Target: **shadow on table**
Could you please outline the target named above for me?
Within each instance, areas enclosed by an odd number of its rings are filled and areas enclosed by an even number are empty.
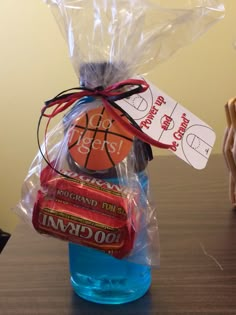
[[[152,297],[149,291],[146,295],[136,301],[129,303],[121,305],[103,305],[90,302],[84,300],[80,298],[73,292],[71,296],[72,310],[69,315],[95,315],[93,314],[100,315],[119,315],[123,314],[136,315],[136,314],[149,315],[152,313]]]

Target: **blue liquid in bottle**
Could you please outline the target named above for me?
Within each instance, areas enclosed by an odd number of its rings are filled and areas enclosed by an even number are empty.
[[[133,301],[143,296],[149,288],[151,284],[151,269],[149,266],[137,264],[124,260],[120,260],[97,250],[87,247],[71,243],[69,243],[69,257],[71,280],[72,286],[77,295],[87,300],[98,303],[105,304],[120,304]],[[147,191],[148,182],[148,178],[145,173],[139,173],[139,179],[144,191]],[[116,184],[118,180],[113,178],[114,179],[109,180]]]

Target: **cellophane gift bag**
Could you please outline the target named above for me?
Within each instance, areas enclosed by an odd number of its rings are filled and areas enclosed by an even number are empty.
[[[152,203],[149,188],[148,163],[152,158],[151,145],[167,150],[170,146],[154,140],[142,132],[140,127],[128,113],[117,105],[116,101],[124,99],[140,113],[144,105],[138,95],[147,90],[149,84],[140,77],[159,63],[170,57],[175,51],[199,37],[212,25],[224,16],[224,8],[222,1],[210,0],[189,1],[105,0],[52,0],[47,2],[57,20],[68,45],[70,58],[79,81],[78,87],[66,90],[46,102],[39,116],[37,135],[38,139],[39,151],[31,165],[22,187],[22,196],[16,210],[40,233],[69,242],[69,260],[72,285],[76,293],[85,299],[100,303],[117,304],[134,300],[140,297],[149,289],[151,282],[151,268],[159,266],[159,245],[156,206]],[[56,116],[60,123],[52,124]]]

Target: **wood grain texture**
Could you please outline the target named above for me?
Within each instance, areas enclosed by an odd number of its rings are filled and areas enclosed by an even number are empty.
[[[161,245],[161,270],[153,270],[153,280],[151,289],[144,297],[135,302],[119,306],[107,306],[90,303],[78,298],[73,292],[70,286],[69,279],[66,243],[53,239],[40,236],[23,224],[18,226],[0,257],[0,315],[49,315],[53,314],[62,315],[92,315],[121,314],[125,315],[190,314],[236,314],[236,213],[231,207],[228,197],[228,174],[221,156],[212,156],[206,169],[202,171],[196,171],[175,157],[158,157],[150,165],[150,173],[152,189],[152,196],[158,207],[158,215]]]

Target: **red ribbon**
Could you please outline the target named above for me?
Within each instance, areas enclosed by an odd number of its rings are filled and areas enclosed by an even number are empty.
[[[46,134],[47,132],[48,126],[51,119],[60,113],[64,111],[73,105],[77,101],[85,96],[100,97],[103,104],[105,108],[112,118],[116,121],[127,131],[131,133],[142,141],[159,148],[168,149],[172,146],[171,145],[160,142],[152,138],[137,128],[123,120],[121,116],[117,113],[111,103],[109,103],[109,99],[112,100],[116,100],[125,98],[134,94],[145,92],[149,87],[148,83],[146,81],[137,79],[130,79],[128,80],[122,81],[114,84],[104,89],[102,88],[91,89],[83,88],[76,88],[82,91],[67,94],[61,93],[53,99],[45,103],[47,104],[42,108],[42,116],[49,118],[46,128]],[[128,86],[135,87],[127,92],[120,91],[120,89]],[[48,108],[54,108],[50,114],[45,113]]]

